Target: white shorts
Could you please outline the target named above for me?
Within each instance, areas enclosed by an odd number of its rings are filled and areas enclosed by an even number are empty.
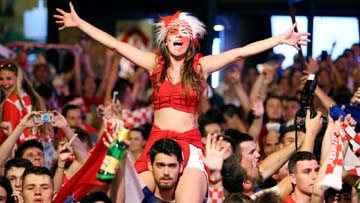
[[[207,175],[204,164],[200,156],[202,153],[201,149],[198,148],[191,144],[189,144],[190,152],[189,159],[187,164],[185,168],[194,168],[198,169],[202,171]]]

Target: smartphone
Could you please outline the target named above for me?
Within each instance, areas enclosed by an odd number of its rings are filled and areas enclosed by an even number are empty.
[[[36,115],[33,117],[34,121],[35,124],[44,123],[50,123],[54,122],[55,118],[55,116],[53,112],[46,112],[39,115]]]

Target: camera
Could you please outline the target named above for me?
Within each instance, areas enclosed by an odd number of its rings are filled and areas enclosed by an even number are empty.
[[[300,109],[297,112],[295,116],[295,123],[296,129],[305,132],[305,125],[306,111],[310,109],[310,118],[314,118],[317,114],[315,110],[313,108],[313,102],[316,85],[315,75],[313,74],[309,74],[309,75],[301,93],[301,97],[300,101],[301,105]],[[323,117],[323,127],[327,126],[326,118],[327,117]]]
[[[44,123],[49,123],[54,122],[54,117],[55,119],[54,113],[50,112],[45,112],[47,113],[42,113],[39,115],[35,115],[33,118],[35,124]]]

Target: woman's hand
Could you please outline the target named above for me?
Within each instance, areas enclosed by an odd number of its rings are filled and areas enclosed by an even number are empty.
[[[80,19],[75,10],[71,2],[69,3],[70,9],[70,13],[68,13],[62,10],[63,9],[56,8],[56,12],[57,11],[61,14],[56,14],[52,16],[58,20],[54,21],[58,24],[63,24],[63,26],[59,27],[59,30],[62,30],[68,27],[77,27]]]
[[[40,116],[41,114],[41,112],[33,111],[29,113],[22,118],[19,124],[19,126],[25,129],[25,128],[36,127],[42,125],[42,123],[35,123],[34,120],[34,116]]]
[[[298,50],[300,50],[300,46],[298,45],[302,45],[306,46],[307,43],[311,41],[310,40],[306,38],[303,37],[305,36],[309,36],[310,34],[311,33],[304,32],[300,33],[296,32],[294,32],[295,26],[296,28],[297,23],[294,23],[291,28],[290,28],[284,33],[279,36],[280,38],[280,43],[282,44],[286,44],[294,47]]]
[[[12,132],[13,131],[11,122],[8,122],[4,121],[0,123],[0,129],[3,131],[5,135],[9,136]]]
[[[68,127],[69,127],[69,125],[66,119],[62,114],[57,111],[53,111],[54,115],[54,122],[50,124],[54,127],[56,127],[62,129]]]

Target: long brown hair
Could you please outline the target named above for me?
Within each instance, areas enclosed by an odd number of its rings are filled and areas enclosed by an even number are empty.
[[[202,72],[201,68],[197,69],[193,69],[194,57],[198,52],[198,48],[190,42],[189,47],[186,53],[184,63],[180,73],[182,90],[186,93],[186,99],[190,98],[191,89],[194,89],[196,93],[196,101],[198,107],[200,103],[200,99],[202,96],[202,91],[205,79],[202,76]],[[163,83],[168,76],[168,69],[171,64],[169,51],[164,40],[160,45],[160,51],[164,59],[164,63],[162,71],[157,79],[155,83],[155,87]]]

